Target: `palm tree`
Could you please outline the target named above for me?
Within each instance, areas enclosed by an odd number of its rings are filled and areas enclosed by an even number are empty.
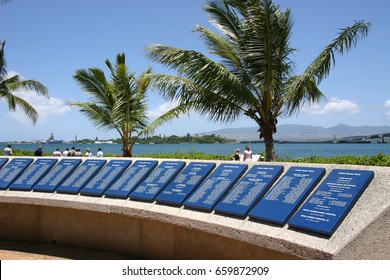
[[[4,49],[5,41],[0,41],[0,100],[5,99],[8,104],[9,110],[15,111],[18,108],[22,109],[27,116],[31,119],[34,125],[35,125],[38,119],[38,113],[28,102],[12,93],[19,90],[24,90],[31,91],[43,96],[48,97],[48,91],[46,87],[40,83],[34,80],[21,80],[18,74],[8,78],[8,74],[6,70],[6,62],[4,56]]]
[[[189,101],[196,111],[216,122],[231,122],[244,115],[254,120],[259,127],[260,139],[264,138],[267,161],[276,161],[273,140],[278,118],[286,117],[298,112],[304,103],[316,102],[325,97],[317,86],[329,73],[331,66],[335,64],[335,55],[344,53],[355,47],[358,40],[368,34],[371,24],[359,21],[352,26],[342,29],[335,40],[323,50],[301,75],[294,74],[294,63],[291,58],[296,50],[289,45],[292,32],[292,23],[289,9],[283,11],[270,0],[211,0],[204,7],[210,18],[210,22],[220,30],[220,35],[201,26],[197,26],[196,30],[213,55],[220,58],[221,62],[216,62],[199,52],[160,45],[152,45],[147,48],[147,55],[153,60],[176,70],[178,75],[153,74],[153,87],[160,90],[165,98],[178,100],[185,103]]]
[[[141,135],[152,133],[156,127],[176,117],[185,112],[185,106],[178,106],[172,109],[155,120],[148,125],[146,100],[147,96],[146,93],[150,83],[150,79],[147,75],[151,73],[150,67],[137,78],[134,73],[130,73],[128,68],[125,63],[125,54],[118,54],[116,58],[116,64],[114,67],[108,59],[105,62],[110,71],[111,76],[111,80],[107,80],[103,71],[97,68],[93,68],[77,70],[74,78],[81,86],[83,90],[91,97],[89,102],[67,102],[68,105],[78,107],[80,111],[86,115],[98,128],[102,128],[107,130],[114,129],[119,133],[123,144],[123,155],[127,157],[133,156],[132,150],[133,146]]]

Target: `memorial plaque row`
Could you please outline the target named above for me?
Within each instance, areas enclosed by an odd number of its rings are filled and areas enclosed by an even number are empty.
[[[158,165],[158,160],[138,160],[134,162],[124,159],[113,159],[108,162],[102,159],[63,159],[58,162],[53,158],[40,158],[34,161],[30,158],[14,158],[8,162],[8,158],[0,158],[0,190],[17,190],[45,192],[53,192],[140,200],[160,203],[210,212],[214,210],[216,214],[224,214],[283,226],[287,223],[289,227],[327,236],[331,236],[351,209],[370,182],[375,174],[371,171],[333,169],[317,188],[316,187],[325,174],[325,168],[301,167],[292,167],[281,176],[284,170],[283,166],[273,165],[254,165],[248,170],[248,164],[221,163],[217,168],[215,163],[191,162],[187,167],[184,161],[164,161]]]

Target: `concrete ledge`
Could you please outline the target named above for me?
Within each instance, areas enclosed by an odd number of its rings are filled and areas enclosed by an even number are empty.
[[[218,214],[201,212],[188,209],[138,201],[51,193],[12,191],[0,191],[0,240],[17,240],[63,244],[99,249],[130,255],[138,258],[155,259],[390,259],[390,193],[389,189],[390,179],[390,168],[340,165],[321,165],[278,163],[287,170],[292,166],[325,167],[328,172],[335,168],[362,170],[372,170],[376,173],[373,180],[332,237],[328,239],[289,229],[287,226],[279,227],[244,219],[238,219]],[[249,165],[262,163],[248,163]]]

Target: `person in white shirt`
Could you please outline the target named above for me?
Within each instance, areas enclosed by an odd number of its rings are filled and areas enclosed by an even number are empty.
[[[251,161],[252,159],[252,151],[250,150],[250,146],[246,146],[245,149],[244,154],[243,161]]]
[[[63,154],[61,154],[65,157],[67,157],[69,152],[69,150],[67,147],[63,152]]]
[[[62,157],[62,153],[61,153],[59,148],[57,148],[52,154],[52,156],[61,157]]]
[[[103,153],[101,148],[98,148],[97,157],[103,157]]]
[[[93,156],[92,153],[88,147],[86,150],[85,156],[88,157],[92,157]]]
[[[76,148],[75,152],[75,156],[78,157],[82,157],[82,153],[80,148]]]
[[[7,156],[12,156],[12,145],[10,144],[8,145],[7,146],[4,150],[4,155]]]

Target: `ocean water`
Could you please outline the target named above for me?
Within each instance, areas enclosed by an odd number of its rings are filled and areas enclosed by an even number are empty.
[[[379,153],[390,154],[390,144],[381,144],[377,143],[365,144],[355,144],[345,143],[341,144],[321,143],[275,143],[276,156],[282,157],[299,158],[313,156],[327,157],[349,155],[353,155],[362,156],[367,155],[371,156]],[[235,149],[240,148],[243,153],[246,144],[233,143],[235,144],[136,144],[133,149],[134,156],[155,153],[169,153],[186,152],[184,153],[199,152],[212,154],[229,155],[234,153]],[[102,148],[103,152],[109,154],[122,155],[121,150],[122,146],[119,144],[84,144],[80,145],[66,144],[42,144],[44,152],[51,152],[58,148],[62,151],[66,148],[70,148],[73,146],[80,148],[83,153],[85,153],[86,148],[90,148],[93,154],[96,155],[98,148]],[[27,150],[34,151],[38,145],[34,144],[13,144],[13,149]],[[254,143],[250,145],[253,152],[258,153],[264,152],[265,148],[263,143]],[[6,147],[6,143],[2,143],[1,148]]]

